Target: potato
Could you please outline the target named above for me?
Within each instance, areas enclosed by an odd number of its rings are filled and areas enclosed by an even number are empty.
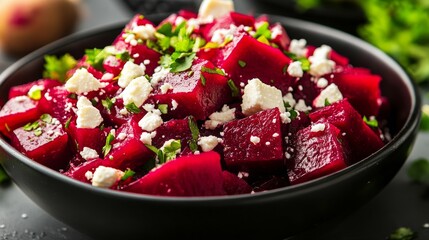
[[[0,0],[0,45],[5,53],[13,55],[22,55],[30,52],[70,33],[74,28],[79,17],[79,0]]]

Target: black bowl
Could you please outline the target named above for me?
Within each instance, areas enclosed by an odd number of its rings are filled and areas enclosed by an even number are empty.
[[[272,16],[270,20],[281,22],[286,28],[291,38],[306,38],[310,44],[316,45],[327,44],[348,57],[353,65],[365,67],[382,76],[382,92],[389,99],[393,110],[391,118],[393,139],[383,148],[360,162],[343,170],[322,178],[294,186],[253,194],[235,196],[182,198],[176,197],[163,197],[140,195],[96,188],[69,178],[29,159],[13,148],[7,141],[0,139],[1,153],[1,163],[18,186],[35,202],[54,217],[76,229],[94,237],[103,239],[184,238],[240,238],[278,239],[290,236],[327,220],[346,215],[361,206],[374,196],[393,178],[408,156],[417,132],[420,116],[420,99],[415,85],[397,63],[380,51],[368,44],[350,35],[319,25],[294,19]],[[10,86],[31,81],[41,77],[44,54],[62,54],[69,52],[77,57],[83,56],[83,48],[102,47],[111,43],[124,24],[114,26],[69,37],[25,57],[12,66],[0,75],[0,94],[5,99]],[[149,18],[157,22],[166,16],[156,16]]]

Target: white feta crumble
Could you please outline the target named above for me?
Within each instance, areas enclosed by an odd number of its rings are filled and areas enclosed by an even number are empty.
[[[146,75],[145,74],[146,68],[144,64],[137,65],[131,61],[127,61],[124,66],[120,74],[120,76],[118,80],[118,85],[123,88],[127,87],[130,82],[134,79],[138,77]]]
[[[156,86],[159,82],[166,78],[171,69],[169,68],[165,68],[160,66],[156,68],[154,73],[151,78],[151,82],[152,86]]]
[[[280,113],[280,117],[282,121],[282,123],[286,124],[291,122],[292,121],[290,117],[291,116],[290,112],[282,112],[284,113]]]
[[[181,16],[177,16],[174,23],[175,26],[179,26],[181,24],[185,21],[186,21],[185,18],[184,18]]]
[[[321,123],[316,123],[318,124],[315,124],[311,126],[311,130],[309,131],[313,132],[317,132],[324,131],[325,127],[325,124]]]
[[[309,73],[314,76],[319,77],[332,72],[334,70],[335,66],[335,62],[329,59],[329,55],[332,49],[328,46],[327,45],[323,45],[320,47],[315,49],[313,55],[309,57],[309,61],[311,62]]]
[[[217,137],[215,136],[209,135],[211,136],[207,136],[201,137],[198,139],[198,145],[202,147],[201,148],[203,152],[207,152],[212,150],[218,145],[219,141]]]
[[[119,133],[117,137],[116,138],[121,141],[125,139],[127,136],[127,134],[123,133]]]
[[[151,133],[145,132],[143,132],[140,137],[140,141],[145,144],[150,145],[152,145],[152,138]]]
[[[177,100],[176,102],[173,98],[171,102],[172,106],[171,110],[176,110],[178,106]]]
[[[282,27],[280,26],[282,25],[278,25],[274,26],[271,30],[271,39],[276,39],[277,37],[282,35],[283,31]]]
[[[132,28],[132,32],[140,39],[144,40],[155,39],[155,34],[156,30],[152,24],[144,24],[146,25],[135,26]]]
[[[117,169],[109,167],[99,166],[95,171],[93,174],[92,183],[93,186],[104,188],[108,188],[114,185],[117,181],[121,179],[124,174],[125,173]]]
[[[94,128],[100,125],[103,121],[103,119],[98,109],[94,107],[90,101],[84,96],[80,96],[77,103],[77,115],[76,124],[77,128]]]
[[[304,76],[303,75],[302,63],[299,61],[294,61],[288,66],[287,71],[290,76],[299,78],[300,77]]]
[[[330,46],[326,45],[323,45],[315,49],[313,54],[309,59],[311,62],[311,59],[315,58],[322,59],[329,59],[330,51],[331,53],[332,49]]]
[[[137,58],[141,55],[138,53],[136,53],[132,55],[133,58]],[[144,64],[144,63],[143,62],[143,64]]]
[[[316,84],[318,88],[323,88],[327,87],[329,83],[327,79],[322,77],[323,78],[320,78],[318,79]]]
[[[143,62],[144,65],[149,65],[150,64],[150,60],[149,59],[145,59]]]
[[[305,39],[301,39],[297,40],[298,39],[292,39],[289,46],[289,52],[290,52],[294,54],[298,57],[305,57],[307,53],[307,47],[306,49],[307,42]]]
[[[342,94],[338,88],[338,86],[333,83],[321,91],[319,95],[314,99],[313,105],[316,107],[323,107],[325,106],[325,102],[327,101],[331,104],[341,100],[343,99],[343,95]]]
[[[233,37],[233,36],[237,30],[237,26],[236,26],[233,24],[231,24],[229,29],[222,28],[215,30],[210,41],[215,43],[222,44],[227,39],[232,39]]]
[[[160,89],[162,94],[166,94],[168,91],[169,90],[173,89],[173,86],[169,83],[163,83],[165,84],[161,85]]]
[[[139,121],[138,125],[144,130],[150,132],[154,131],[157,128],[163,124],[163,121],[161,117],[157,114],[153,112],[149,112]]]
[[[124,105],[127,105],[133,103],[138,107],[142,106],[143,104],[148,98],[153,89],[151,85],[147,79],[143,76],[131,80],[124,90],[124,91],[118,96],[123,98]]]
[[[210,129],[214,130],[217,126],[222,125],[235,119],[235,108],[230,109],[228,105],[224,105],[221,110],[220,112],[215,112],[210,115],[208,120],[205,121],[204,125],[206,129]]]
[[[73,75],[69,78],[65,84],[65,89],[70,92],[72,93],[81,94],[86,93],[100,89],[102,86],[99,80],[96,78],[84,68],[80,68],[82,69],[77,69]]]
[[[93,178],[93,173],[91,171],[87,171],[85,174],[86,179],[89,181]]]
[[[303,112],[307,112],[312,110],[312,107],[311,106],[307,106],[304,100],[303,99],[299,99],[294,108],[295,108],[295,110]]]
[[[279,135],[279,133],[275,133],[271,136],[274,137],[278,137]]]
[[[247,84],[244,89],[244,93],[242,97],[243,101],[241,105],[244,115],[248,116],[263,110],[271,109],[276,107],[279,108],[280,112],[285,112],[285,109],[282,97],[282,94],[280,90],[272,86],[265,84],[255,77],[254,79],[249,80]]]
[[[203,0],[200,6],[198,13],[198,18],[202,21],[207,22],[221,17],[230,13],[234,11],[234,4],[232,0]]]
[[[265,144],[266,146],[270,146],[271,144],[268,140]]]
[[[81,150],[83,151],[80,151],[80,155],[81,155],[83,159],[88,160],[98,158],[99,156],[96,150],[95,150],[91,148],[85,147]]]
[[[260,138],[256,136],[251,136],[250,139],[251,142],[255,145],[259,143],[260,142]]]
[[[284,103],[288,103],[290,107],[292,107],[293,108],[296,104],[296,100],[294,98],[292,93],[287,93],[287,94],[283,96],[283,99]]]
[[[119,112],[120,114],[125,116],[129,114],[128,110],[126,108],[122,108]]]
[[[37,93],[35,92],[39,92],[44,90],[44,86],[40,85],[33,85],[29,90],[27,94],[30,98],[35,94]]]

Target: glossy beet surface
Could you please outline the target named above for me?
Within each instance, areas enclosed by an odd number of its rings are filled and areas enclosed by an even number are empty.
[[[415,87],[409,78],[397,64],[375,48],[349,35],[318,25],[292,19],[277,17],[270,17],[271,21],[279,21],[285,26],[291,38],[305,38],[313,45],[329,44],[338,52],[350,58],[350,63],[356,66],[367,67],[384,78],[381,84],[383,95],[389,99],[393,112],[389,122],[393,139],[381,149],[360,162],[328,176],[301,184],[259,193],[234,196],[182,198],[140,195],[95,188],[89,185],[69,178],[45,167],[25,157],[3,140],[0,140],[1,150],[1,163],[21,189],[41,207],[58,219],[81,231],[98,239],[177,239],[181,238],[214,239],[246,238],[251,239],[281,239],[328,220],[343,216],[364,204],[382,189],[393,177],[405,161],[416,135],[420,117],[420,100]],[[123,23],[100,31],[73,36],[34,53],[17,62],[0,76],[0,91],[3,101],[7,96],[8,90],[13,86],[34,80],[42,76],[43,54],[61,54],[69,52],[77,57],[81,57],[84,48],[102,47],[112,42],[122,29]],[[271,185],[283,185],[281,179],[274,177],[272,181],[267,183],[265,189],[270,189]],[[156,23],[166,16],[151,17]]]

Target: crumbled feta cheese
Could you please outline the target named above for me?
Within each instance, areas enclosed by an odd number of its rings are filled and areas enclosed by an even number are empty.
[[[342,94],[338,88],[338,86],[333,83],[331,84],[320,92],[320,93],[315,99],[313,103],[314,106],[317,107],[324,107],[325,105],[326,100],[331,104],[341,100],[343,99],[343,95]]]
[[[124,174],[125,173],[117,169],[109,167],[99,166],[95,171],[93,175],[92,181],[92,185],[98,187],[104,188],[108,188],[112,186],[119,180],[121,179]]]
[[[241,105],[244,115],[248,116],[263,110],[275,108],[275,107],[279,108],[280,112],[285,112],[285,109],[282,97],[282,94],[280,90],[272,86],[263,83],[258,79],[256,78],[249,81],[248,82],[244,89],[244,93],[242,97],[243,101]]]
[[[269,146],[271,144],[268,140],[265,144],[267,146]]]
[[[271,39],[276,39],[277,37],[282,35],[283,31],[282,27],[280,26],[282,25],[278,25],[274,26],[271,30]]]
[[[232,39],[233,36],[237,30],[237,26],[236,26],[233,24],[231,24],[229,29],[222,28],[215,30],[212,36],[211,41],[212,42],[220,44],[225,43],[223,42],[227,39]]]
[[[76,124],[77,128],[94,128],[100,125],[103,121],[103,119],[98,109],[94,107],[90,101],[84,96],[80,96],[78,100],[77,105],[77,115]]]
[[[87,171],[85,174],[86,179],[89,181],[93,178],[93,173],[91,171]]]
[[[146,75],[145,74],[146,68],[144,64],[137,65],[131,61],[127,61],[124,66],[121,72],[120,76],[118,80],[118,85],[123,88],[127,87],[130,82],[134,79],[138,77]]]
[[[150,60],[149,59],[145,59],[143,62],[144,65],[149,65],[150,64]]]
[[[119,96],[123,98],[124,105],[129,105],[127,104],[133,103],[138,107],[142,106],[143,103],[148,99],[149,95],[153,89],[151,85],[147,79],[143,76],[134,79],[130,81],[130,82]]]
[[[155,34],[156,30],[152,24],[144,24],[146,25],[135,26],[132,28],[132,32],[140,39],[144,40],[155,39]]]
[[[198,139],[198,145],[200,145],[203,152],[207,152],[212,150],[217,146],[219,142],[217,137],[215,136],[209,135],[211,136],[207,136],[201,137]]]
[[[150,145],[152,145],[152,138],[151,133],[145,132],[143,132],[140,137],[140,141],[145,144]]]
[[[331,53],[332,49],[331,47],[326,45],[322,45],[321,47],[315,49],[313,54],[310,58],[310,62],[312,58],[325,59],[329,59],[330,51]]]
[[[101,79],[102,80],[110,80],[114,78],[114,75],[111,73],[105,72],[107,73],[104,73]]]
[[[126,108],[122,108],[119,112],[120,114],[125,116],[129,114],[128,110]]]
[[[321,123],[316,123],[318,124],[315,124],[311,126],[311,130],[309,131],[314,132],[324,131],[325,127],[325,124]]]
[[[185,21],[186,21],[185,18],[184,18],[181,16],[177,16],[175,20],[174,25],[177,26],[181,24]]]
[[[151,78],[151,82],[152,86],[155,86],[167,76],[171,69],[169,68],[157,67],[155,70],[155,71]]]
[[[234,11],[234,4],[232,0],[203,0],[200,6],[198,13],[198,18],[202,21],[211,21],[211,20],[219,18],[229,13]]]
[[[294,98],[292,93],[287,93],[284,97],[283,95],[283,99],[284,103],[288,103],[290,107],[294,107],[296,104],[296,100]]]
[[[165,84],[161,85],[160,89],[162,94],[166,94],[168,91],[169,90],[173,89],[173,86],[169,83],[163,83]]]
[[[172,106],[171,110],[176,110],[178,106],[177,100],[176,102],[173,98],[171,102]]]
[[[307,106],[304,100],[303,99],[299,99],[297,103],[294,108],[295,108],[295,110],[303,112],[307,112],[312,110],[312,107],[311,106]]]
[[[146,112],[151,112],[155,110],[155,105],[153,104],[145,104],[144,103],[143,108]]]
[[[287,69],[288,74],[293,77],[302,77],[303,75],[303,70],[301,66],[303,64],[299,61],[295,61],[290,64]]]
[[[320,78],[318,79],[316,84],[318,88],[324,88],[328,86],[328,81],[327,79],[322,77],[323,78]]]
[[[290,112],[284,112],[280,114],[280,117],[282,121],[282,123],[286,124],[291,122],[290,116],[291,116]]]
[[[84,68],[81,68],[76,70],[72,77],[69,78],[65,84],[65,86],[66,90],[72,93],[81,94],[86,93],[100,89],[102,86],[99,80],[96,78]]]
[[[314,76],[319,77],[330,73],[334,70],[335,66],[335,62],[331,60],[329,60],[329,55],[332,49],[328,46],[327,45],[323,45],[320,47],[315,49],[313,55],[309,57],[309,61],[311,62],[309,73]]]
[[[294,54],[298,57],[305,57],[307,53],[307,47],[306,49],[307,41],[304,39],[302,39],[298,40],[294,39],[290,41],[289,52],[293,53]]]
[[[80,155],[81,155],[83,159],[88,160],[98,158],[99,156],[96,150],[86,147],[84,147],[80,153]]]
[[[133,58],[137,58],[141,55],[138,53],[136,53],[132,55]],[[143,62],[143,64],[144,64],[144,63]]]
[[[161,117],[157,114],[152,112],[148,112],[139,122],[138,125],[144,130],[150,132],[162,125],[163,121]]]
[[[223,125],[223,124],[233,120],[235,119],[235,108],[230,109],[228,105],[224,105],[221,111],[212,113],[209,117],[210,120],[205,121],[204,125],[206,129],[210,129],[214,130],[218,125]]]
[[[260,138],[256,136],[251,136],[250,139],[251,142],[255,145],[259,143],[260,142]]]
[[[125,139],[127,135],[128,134],[123,133],[119,133],[117,137],[116,138],[121,141]]]
[[[199,29],[200,25],[200,21],[198,19],[194,18],[191,18],[187,20],[187,26],[193,29]]]
[[[278,137],[279,135],[279,133],[275,133],[271,136],[274,137]]]

